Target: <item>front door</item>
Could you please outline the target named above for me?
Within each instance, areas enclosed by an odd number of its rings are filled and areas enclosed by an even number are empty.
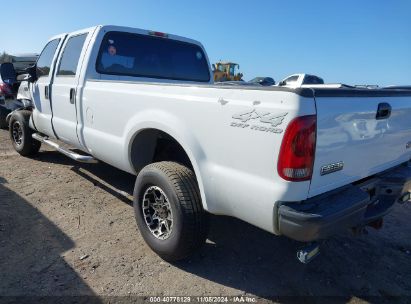
[[[52,73],[62,44],[66,35],[57,36],[51,39],[44,48],[36,63],[36,69],[37,79],[31,87],[32,89],[32,99],[35,106],[33,113],[33,119],[36,129],[41,132],[50,136],[54,136],[51,123],[52,112],[50,96],[50,89],[52,81]]]
[[[88,41],[89,31],[83,31],[70,34],[67,38],[63,46],[62,53],[58,62],[52,88],[53,114],[52,122],[56,134],[59,139],[74,146],[81,147],[77,135],[77,112],[76,101],[79,95],[78,88],[81,66]]]

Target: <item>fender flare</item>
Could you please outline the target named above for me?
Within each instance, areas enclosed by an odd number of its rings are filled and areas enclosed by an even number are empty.
[[[153,129],[161,131],[173,137],[181,146],[187,155],[193,167],[195,175],[197,180],[204,209],[208,210],[203,181],[204,177],[201,173],[205,171],[201,169],[205,164],[206,155],[201,145],[196,138],[196,137],[190,130],[189,126],[182,121],[181,119],[170,113],[159,109],[147,109],[135,115],[127,124],[125,130],[125,151],[126,155],[123,156],[128,160],[130,167],[134,169],[131,158],[131,152],[132,144],[136,136],[141,132],[148,129]],[[152,118],[149,120],[146,118]]]

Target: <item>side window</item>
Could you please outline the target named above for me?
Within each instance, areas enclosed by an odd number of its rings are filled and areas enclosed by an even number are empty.
[[[62,56],[57,73],[58,76],[64,75],[65,76],[75,76],[80,56],[87,34],[80,35],[69,38],[64,50]]]
[[[36,66],[37,72],[36,70],[37,76],[38,78],[46,76],[50,75],[49,74],[54,55],[58,46],[60,39],[56,39],[51,41],[46,45],[37,61]]]
[[[286,84],[293,83],[291,82],[295,82],[297,81],[299,76],[292,76],[290,77],[285,80]]]

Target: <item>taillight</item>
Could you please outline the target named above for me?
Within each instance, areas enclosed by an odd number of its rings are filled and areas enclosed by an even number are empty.
[[[5,83],[0,83],[0,96],[5,96],[12,95],[12,91],[10,87]]]
[[[311,180],[313,168],[316,142],[316,115],[309,115],[296,118],[290,122],[285,132],[282,142],[277,167],[279,175],[284,179],[290,181],[302,181]]]

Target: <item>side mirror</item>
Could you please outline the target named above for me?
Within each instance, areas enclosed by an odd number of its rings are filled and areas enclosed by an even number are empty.
[[[12,63],[2,63],[0,66],[0,75],[3,82],[11,84],[15,83],[17,79],[17,76],[14,67]]]
[[[37,68],[35,64],[25,69],[25,71],[28,75],[29,73],[29,78],[27,80],[30,82],[35,82],[37,79]]]
[[[280,81],[278,85],[281,86],[287,85],[286,84],[286,82],[284,81]]]

